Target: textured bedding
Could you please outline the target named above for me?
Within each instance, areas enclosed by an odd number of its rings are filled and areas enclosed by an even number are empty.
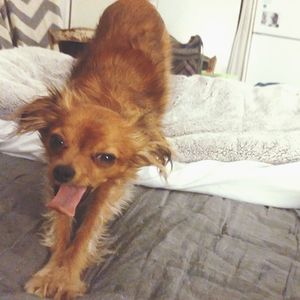
[[[279,209],[239,202],[215,196],[135,186],[134,191],[134,200],[121,217],[115,220],[110,227],[111,236],[109,240],[114,253],[108,256],[104,264],[89,269],[85,276],[90,285],[90,293],[81,299],[127,300],[220,299],[300,299],[300,264],[299,241],[300,215],[298,210]],[[267,94],[279,105],[274,107],[259,97],[248,110],[255,112],[253,118],[247,119],[246,98],[249,88],[233,89],[238,83],[225,87],[225,81],[196,76],[186,83],[184,77],[174,77],[173,94],[174,110],[169,110],[165,122],[170,140],[176,148],[180,160],[185,161],[205,159],[236,160],[247,157],[266,162],[270,159],[274,163],[299,160],[299,102],[299,91],[283,87],[282,93],[290,95],[291,102],[281,112],[279,107],[285,104],[285,97],[272,98],[273,89],[255,90]],[[29,277],[43,265],[48,255],[47,250],[38,243],[38,233],[42,221],[45,167],[41,162],[0,155],[0,300],[38,299],[24,293],[22,287]],[[58,86],[63,83],[73,63],[71,57],[37,48],[23,48],[0,53],[0,117],[4,118],[19,105],[35,96],[47,94],[46,85],[54,81]],[[188,85],[203,89],[201,95],[205,95],[200,105],[195,96],[186,98],[189,93]],[[201,106],[210,112],[210,118],[203,113],[201,119],[196,112]],[[272,116],[282,116],[279,123],[272,122]],[[217,118],[227,106],[227,115]],[[221,119],[227,122],[225,127],[216,122]],[[235,108],[233,101],[245,101]],[[237,133],[231,141],[225,137]],[[241,144],[240,136],[249,143]],[[213,105],[208,101],[218,101],[219,105]],[[193,114],[185,110],[187,103]],[[183,83],[187,89],[181,89]]]
[[[130,300],[209,299],[259,299],[263,300],[296,299],[300,298],[299,211],[278,209],[238,202],[218,197],[190,193],[135,187],[134,192],[134,200],[121,217],[114,221],[110,226],[111,240],[111,248],[115,253],[109,256],[104,264],[89,269],[85,276],[90,285],[90,293],[82,299],[113,300],[126,299]],[[24,293],[22,287],[31,274],[40,268],[46,260],[47,250],[38,243],[38,232],[41,222],[40,215],[44,209],[42,202],[43,196],[42,190],[45,168],[41,163],[7,156],[0,153],[0,300],[32,300],[37,298]]]
[[[283,84],[274,85],[263,87],[257,87],[238,81],[219,78],[212,78],[201,76],[195,76],[189,77],[177,76],[172,79],[171,107],[165,118],[165,132],[177,154],[177,159],[184,162],[212,159],[220,161],[228,161],[251,160],[275,164],[280,164],[300,160],[300,87]]]
[[[285,84],[262,87],[254,87],[241,82],[219,78],[212,78],[195,75],[191,77],[176,75],[171,79],[171,103],[164,120],[164,131],[176,154],[176,161],[187,162],[203,160],[235,161],[244,160],[251,160],[275,164],[300,161],[300,89]],[[47,87],[55,87],[60,88],[69,74],[74,61],[71,57],[57,52],[35,47],[4,50],[0,53],[0,94],[0,118],[5,118],[9,112],[13,112],[22,103],[31,101],[36,97],[47,94]]]
[[[135,181],[136,184],[154,188],[162,188],[172,190],[192,192],[219,196],[229,198],[235,200],[275,207],[296,209],[300,208],[300,187],[299,183],[300,173],[300,162],[295,162],[275,165],[254,161],[239,161],[227,162],[208,160],[186,163],[182,163],[175,161],[167,165],[167,170],[168,176],[167,180],[161,177],[157,168],[152,166],[144,167],[139,170],[137,179]],[[45,161],[44,150],[37,132],[30,133],[19,135],[15,135],[15,122],[0,119],[0,152],[9,155],[34,160]]]

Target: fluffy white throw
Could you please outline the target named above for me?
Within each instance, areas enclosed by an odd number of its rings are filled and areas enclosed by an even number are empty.
[[[73,58],[67,55],[54,51],[37,47],[22,47],[0,51],[0,118],[6,119],[18,106],[30,101],[39,96],[43,96],[48,94],[47,88],[53,86],[58,88],[64,83],[70,72],[72,65],[74,62]]]
[[[253,160],[276,164],[300,160],[300,87],[298,88],[282,84],[263,87],[254,87],[238,81],[216,78],[211,78],[200,76],[187,77],[181,76],[174,76],[172,83],[172,93],[170,109],[165,118],[165,132],[177,153],[177,160],[187,162],[209,159],[224,161]]]
[[[252,160],[275,164],[298,161],[300,157],[300,88],[296,88],[286,85],[277,85],[265,87],[253,87],[244,83],[232,80],[199,76],[188,77],[180,76],[172,76],[171,103],[164,120],[165,132],[176,154],[176,160],[183,162],[189,162],[203,160],[234,161],[245,160]],[[47,87],[52,86],[60,87],[68,76],[74,61],[71,57],[57,52],[35,47],[24,47],[24,48],[0,51],[0,118],[4,119],[20,105],[25,102],[32,101],[35,97],[47,94]]]
[[[198,76],[191,77],[173,76],[172,81],[172,101],[164,121],[166,134],[177,152],[177,159],[183,161],[196,161],[192,163],[182,163],[176,162],[167,182],[162,181],[156,169],[151,167],[142,169],[139,174],[138,184],[155,187],[211,194],[249,202],[288,208],[300,208],[300,187],[298,181],[300,177],[300,162],[290,163],[299,159],[300,151],[299,131],[300,127],[300,108],[299,89],[283,85],[255,88],[239,82],[222,79],[215,79]],[[48,85],[61,86],[67,77],[74,61],[71,57],[53,51],[37,48],[22,48],[10,50],[1,50],[0,55],[0,117],[5,118],[21,104],[30,101],[37,96],[46,94]],[[0,151],[7,154],[32,159],[42,159],[43,151],[37,133],[28,134],[20,136],[13,136],[15,122],[0,120]],[[265,162],[281,163],[290,162],[286,164],[274,165]],[[250,158],[255,161],[238,161]],[[237,162],[221,162],[212,160],[231,161]]]

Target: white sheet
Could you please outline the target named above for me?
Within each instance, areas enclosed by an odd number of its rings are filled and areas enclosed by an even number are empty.
[[[9,155],[18,157],[25,158],[32,160],[45,160],[43,155],[44,151],[37,132],[23,134],[19,136],[15,135],[16,128],[16,124],[12,121],[8,121],[0,119],[0,129],[1,127],[0,136],[0,152]]]
[[[300,208],[300,186],[299,182],[300,170],[300,162],[278,165],[274,165],[251,161],[224,162],[212,161],[207,160],[190,163],[174,163],[173,169],[168,178],[168,183],[161,178],[154,167],[143,168],[139,173],[139,177],[137,184],[151,187],[193,192],[219,196],[241,201],[269,206],[284,208]]]
[[[273,165],[259,162],[251,161],[223,162],[213,161],[201,161],[192,163],[182,163],[174,162],[172,172],[169,165],[169,175],[167,183],[159,175],[155,167],[146,167],[140,170],[138,179],[135,184],[151,187],[193,192],[220,196],[236,200],[276,207],[287,208],[300,208],[300,162],[277,165]],[[14,136],[15,122],[0,120],[0,152],[10,155],[35,160],[44,160],[42,146],[37,133]]]

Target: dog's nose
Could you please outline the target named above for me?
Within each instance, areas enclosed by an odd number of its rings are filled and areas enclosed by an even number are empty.
[[[54,168],[53,173],[54,179],[61,183],[65,183],[70,181],[74,176],[75,175],[75,171],[72,166],[66,165],[59,165]]]

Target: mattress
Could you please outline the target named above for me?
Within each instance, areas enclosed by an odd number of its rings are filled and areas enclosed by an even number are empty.
[[[225,198],[196,193],[174,191],[136,186],[134,190],[134,200],[119,218],[110,224],[110,248],[113,253],[107,256],[105,262],[89,269],[84,275],[85,279],[89,284],[89,293],[81,299],[117,300],[122,299],[148,300],[191,299],[300,299],[299,211],[273,208],[230,200]],[[48,256],[48,250],[39,244],[39,230],[42,221],[41,215],[45,209],[43,204],[45,167],[41,162],[12,157],[0,153],[0,299],[19,300],[38,299],[25,293],[22,285],[44,264]]]

